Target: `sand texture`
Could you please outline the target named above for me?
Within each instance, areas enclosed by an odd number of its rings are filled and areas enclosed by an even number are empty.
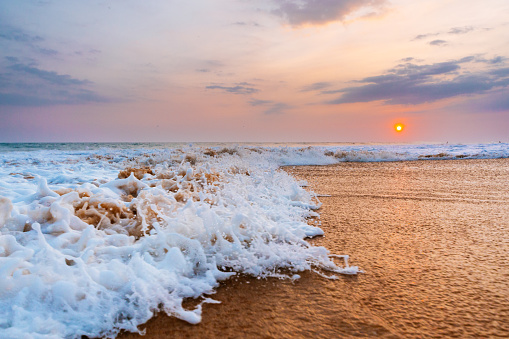
[[[202,323],[193,325],[160,314],[146,324],[146,338],[331,338],[360,336],[398,338],[442,337],[509,337],[509,159],[488,160],[458,160],[373,163],[345,163],[329,166],[288,167],[284,169],[307,182],[313,191],[331,197],[322,197],[321,220],[325,236],[313,239],[311,243],[324,246],[333,253],[350,255],[350,264],[358,266],[366,272],[356,276],[342,276],[337,280],[328,280],[312,272],[303,273],[298,281],[270,279],[264,280],[242,277],[224,282],[212,297],[222,304],[204,304]],[[138,334],[122,334],[121,338],[139,338]]]

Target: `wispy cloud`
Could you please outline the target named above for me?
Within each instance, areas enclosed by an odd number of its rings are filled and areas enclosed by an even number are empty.
[[[448,44],[448,42],[444,40],[438,39],[431,41],[428,43],[433,46],[444,46]]]
[[[357,81],[361,86],[343,88],[335,91],[322,92],[325,94],[342,93],[342,97],[326,102],[330,104],[339,104],[378,101],[383,101],[388,104],[404,104],[415,105],[463,95],[481,94],[496,88],[504,88],[509,86],[509,68],[489,69],[473,73],[463,69],[463,65],[472,62],[491,62],[472,57],[468,57],[463,59],[427,65],[419,65],[411,63],[401,64],[384,74],[365,78]]]
[[[415,60],[413,57],[407,57],[402,59],[399,61],[405,62],[409,62]]]
[[[421,40],[426,39],[426,38],[440,35],[440,33],[430,33],[426,34],[422,34],[418,35],[414,38],[411,40]]]
[[[259,90],[253,87],[249,87],[252,85],[244,82],[236,84],[233,86],[214,85],[206,86],[206,89],[217,89],[222,90],[229,93],[246,95],[247,94],[253,94],[259,92]]]
[[[26,31],[19,28],[4,25],[0,25],[0,40],[8,41],[8,42],[16,44],[21,44],[29,47],[33,51],[42,55],[49,56],[55,56],[59,54],[59,52],[53,49],[41,46],[41,44],[45,42],[44,38],[38,35],[32,34]]]
[[[498,64],[504,63],[509,58],[501,56],[497,56],[491,59],[477,58],[476,57],[475,61],[480,62],[491,64],[493,65]]]
[[[332,84],[328,82],[317,82],[306,86],[301,89],[302,92],[314,91],[318,91],[329,87],[333,85]]]
[[[448,34],[465,34],[470,32],[474,30],[474,27],[470,26],[467,26],[463,27],[455,27],[451,28],[448,32]]]
[[[387,3],[386,0],[303,0],[299,1],[281,0],[273,0],[278,7],[272,12],[275,14],[287,20],[293,26],[299,26],[305,24],[322,25],[331,22],[344,20],[350,14],[364,8],[372,8],[374,11],[379,10]]]
[[[8,26],[0,26],[0,38],[11,41],[30,43],[42,42],[44,39],[37,35],[33,35],[26,32],[20,29]]]
[[[271,115],[278,114],[282,114],[286,112],[286,110],[291,109],[289,108],[293,107],[285,103],[274,103],[268,108],[264,111],[264,114]]]
[[[266,107],[263,113],[268,115],[281,114],[285,113],[288,109],[292,108],[292,106],[282,102],[277,102],[270,100],[265,100],[253,99],[248,102],[252,106],[258,107],[259,106]]]
[[[244,26],[260,27],[261,25],[256,22],[248,22],[242,21],[238,21],[234,23],[233,24],[233,25],[238,26]]]
[[[194,70],[197,72],[202,73],[219,72],[217,71],[225,66],[225,65],[222,61],[216,60],[202,60],[198,61],[199,66]]]
[[[88,49],[88,50],[81,51],[83,50],[78,50],[74,51],[74,54],[78,56],[85,56],[87,57],[94,56],[98,55],[102,53],[100,50],[96,49]]]
[[[427,39],[427,38],[434,37],[447,34],[452,35],[457,35],[466,34],[474,31],[479,29],[472,26],[465,26],[463,27],[453,27],[447,31],[428,33],[418,35],[413,38],[412,41]],[[444,41],[442,40],[433,40],[436,41]]]
[[[249,101],[249,104],[252,106],[263,106],[273,104],[274,102],[270,100],[265,100],[253,99]]]

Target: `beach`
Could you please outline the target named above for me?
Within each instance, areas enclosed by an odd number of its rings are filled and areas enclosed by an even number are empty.
[[[14,145],[5,145],[0,155],[0,338],[39,337],[135,337],[146,330],[147,337],[332,337],[373,336],[400,337],[443,336],[479,337],[507,335],[508,301],[507,289],[509,144],[360,145],[292,146],[145,145],[153,148],[141,149],[139,144],[105,145]]]
[[[509,338],[509,0],[466,1],[310,0],[218,1],[0,1],[0,339],[278,338]]]
[[[139,328],[147,329],[145,338],[177,337],[190,338],[197,337],[294,338],[367,337],[413,338],[424,337],[505,337],[509,335],[509,159],[474,159],[470,160],[432,160],[399,162],[343,163],[326,166],[287,166],[284,170],[309,184],[308,188],[321,195],[320,222],[325,235],[309,240],[313,245],[324,246],[334,254],[349,254],[351,263],[365,272],[357,275],[342,275],[336,280],[327,279],[315,272],[302,272],[298,280],[260,279],[252,277],[233,277],[223,283],[211,297],[221,304],[203,304],[203,319],[197,326],[161,314]],[[119,338],[139,338],[138,334],[124,333]]]

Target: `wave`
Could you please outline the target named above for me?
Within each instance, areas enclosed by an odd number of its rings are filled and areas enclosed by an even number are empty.
[[[173,150],[151,152],[124,151],[74,152],[35,152],[29,157],[13,153],[3,157],[0,190],[0,334],[4,339],[28,336],[53,337],[114,337],[120,330],[135,331],[157,312],[162,311],[194,324],[201,320],[201,305],[191,310],[182,308],[184,298],[197,298],[212,293],[219,282],[237,274],[246,274],[259,277],[298,278],[297,272],[311,270],[350,274],[358,272],[357,267],[339,267],[325,248],[312,246],[304,239],[324,233],[320,229],[308,223],[308,218],[319,215],[314,211],[320,204],[313,194],[304,190],[297,181],[259,154],[255,162],[244,160],[236,151],[210,150],[202,152]]]

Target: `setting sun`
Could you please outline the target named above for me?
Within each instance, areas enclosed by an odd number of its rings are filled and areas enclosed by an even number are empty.
[[[394,127],[397,132],[401,132],[404,128],[404,125],[402,124],[396,124]]]

